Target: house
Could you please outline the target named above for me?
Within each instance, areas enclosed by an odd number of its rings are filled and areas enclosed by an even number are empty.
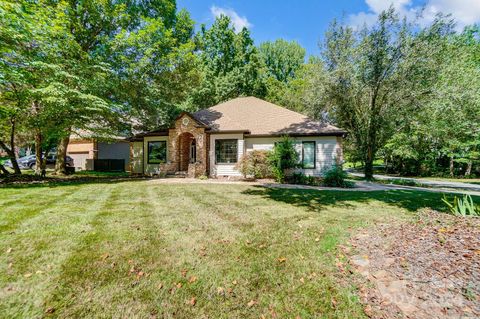
[[[242,155],[253,150],[271,150],[282,137],[288,135],[293,139],[303,166],[302,171],[308,175],[320,175],[337,161],[342,161],[342,139],[346,132],[334,126],[311,119],[303,115],[254,97],[240,97],[191,114],[186,112],[177,117],[171,128],[158,130],[136,135],[130,139],[130,169],[132,173],[149,175],[182,174],[192,177],[207,175],[211,177],[230,176],[242,176],[235,166]]]
[[[129,147],[129,142],[122,137],[111,137],[107,139],[101,139],[92,135],[88,132],[82,131],[78,131],[71,135],[67,150],[67,155],[73,158],[75,168],[78,170],[94,170],[94,160],[124,160],[124,165],[123,170],[127,170],[129,167],[130,152]]]

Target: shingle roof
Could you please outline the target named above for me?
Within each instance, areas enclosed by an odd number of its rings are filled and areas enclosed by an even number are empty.
[[[293,135],[342,135],[346,133],[345,131],[327,123],[313,120],[301,114],[255,97],[240,97],[197,112],[193,114],[193,118],[210,127],[211,131],[245,131],[252,135],[282,135],[286,134]]]

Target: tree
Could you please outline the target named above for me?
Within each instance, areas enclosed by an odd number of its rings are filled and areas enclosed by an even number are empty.
[[[272,152],[269,154],[268,161],[271,166],[272,172],[275,177],[276,181],[280,182],[284,182],[285,177],[288,173],[288,171],[293,169],[298,166],[299,156],[295,149],[293,142],[288,136],[284,136],[281,141],[276,144]]]
[[[260,44],[259,49],[260,56],[265,64],[267,72],[267,76],[271,77],[280,82],[288,83],[289,80],[295,78],[296,74],[305,62],[305,49],[302,47],[295,41],[288,42],[288,41],[282,39],[278,39],[273,42],[267,41]]]
[[[479,29],[468,28],[461,34],[446,33],[442,34],[434,30],[442,29],[440,20],[432,27],[420,33],[426,52],[438,52],[435,65],[430,68],[436,74],[435,80],[431,85],[431,92],[428,100],[424,100],[421,106],[398,115],[397,129],[384,148],[384,152],[394,171],[404,174],[442,174],[447,171],[452,176],[457,175],[456,167],[467,176],[471,174],[473,165],[478,159],[479,141],[480,105],[479,101],[480,87],[478,80],[480,70],[478,57],[480,47],[477,35]]]
[[[258,53],[248,30],[244,28],[237,33],[232,24],[230,18],[222,15],[216,19],[212,26],[208,29],[203,25],[201,31],[196,36],[196,40],[200,61],[202,68],[202,79],[201,84],[192,95],[190,101],[190,105],[195,108],[205,108],[226,100],[240,96],[246,96],[253,95],[259,97],[263,97],[265,93],[265,89],[261,77],[261,67]]]
[[[407,110],[412,111],[419,107],[431,94],[431,86],[435,79],[434,65],[440,49],[432,45],[427,48],[434,51],[426,52],[424,46],[428,38],[449,32],[451,24],[436,23],[434,28],[430,28],[425,36],[417,36],[413,33],[414,27],[399,19],[392,8],[379,15],[376,23],[370,27],[365,27],[357,31],[334,22],[327,33],[323,54],[323,58],[327,75],[326,82],[320,85],[325,87],[325,97],[323,105],[316,113],[327,110],[330,117],[338,124],[349,131],[349,140],[363,157],[365,178],[373,178],[373,162],[379,149],[385,144],[394,129],[397,115]]]

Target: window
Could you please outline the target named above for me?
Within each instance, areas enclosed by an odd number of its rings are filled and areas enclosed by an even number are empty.
[[[215,146],[216,164],[224,164],[237,163],[238,152],[237,151],[237,139],[225,139],[221,140],[215,140]]]
[[[315,168],[316,158],[316,151],[315,153],[316,146],[315,148],[316,144],[314,141],[307,141],[302,143],[302,167],[305,169],[313,169]]]
[[[154,141],[152,142],[148,142],[148,154],[147,152],[148,160],[148,164],[156,164],[165,163],[167,160],[167,145],[166,141]]]
[[[190,163],[196,163],[196,143],[195,139],[193,139],[190,146]]]

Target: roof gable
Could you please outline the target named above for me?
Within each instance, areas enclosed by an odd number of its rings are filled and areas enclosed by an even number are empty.
[[[263,100],[253,97],[240,97],[194,113],[191,115],[198,121],[205,124],[213,131],[223,132],[228,131],[239,131],[248,132],[252,135],[342,135],[346,133],[345,131],[327,123],[313,120],[301,114]]]

